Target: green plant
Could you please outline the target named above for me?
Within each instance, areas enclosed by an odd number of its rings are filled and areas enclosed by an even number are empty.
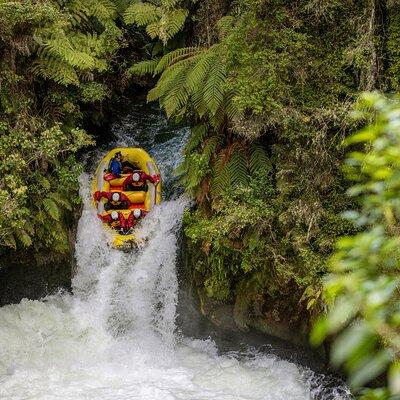
[[[337,367],[342,366],[349,373],[349,382],[353,389],[360,391],[361,398],[370,399],[383,399],[396,398],[400,393],[400,372],[398,360],[398,353],[400,349],[400,304],[398,290],[399,281],[400,241],[399,237],[400,203],[400,103],[399,97],[387,98],[377,93],[364,94],[359,112],[363,118],[374,115],[373,123],[347,139],[347,144],[357,147],[361,150],[351,152],[346,163],[346,170],[350,177],[358,182],[349,190],[349,195],[360,199],[361,206],[360,210],[347,212],[347,216],[362,228],[361,232],[354,236],[343,237],[337,243],[336,251],[330,262],[332,272],[325,280],[325,296],[329,306],[329,313],[315,325],[312,336],[313,343],[320,344],[328,335],[334,335],[331,357],[332,364]],[[387,373],[388,388],[370,389],[360,389],[365,385],[378,376]]]
[[[0,208],[2,212],[0,227],[0,245],[3,252],[6,246],[15,250],[31,247],[38,253],[44,248],[54,253],[65,253],[69,247],[67,234],[73,212],[79,202],[77,178],[82,169],[73,156],[78,150],[94,142],[81,127],[83,120],[82,103],[101,102],[109,93],[104,75],[110,68],[122,34],[116,23],[116,4],[110,0],[43,0],[12,1],[0,0],[0,71],[1,75],[0,96],[0,154],[1,166],[0,189]]]
[[[135,24],[140,27],[145,27],[148,35],[153,39],[158,38],[165,44],[179,32],[183,29],[184,25],[189,14],[189,10],[185,7],[196,1],[168,0],[151,1],[135,1],[125,10],[124,17],[125,24]]]

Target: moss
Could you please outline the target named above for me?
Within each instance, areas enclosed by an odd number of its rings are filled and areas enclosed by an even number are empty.
[[[398,91],[400,87],[400,45],[399,47],[400,39],[400,6],[394,2],[389,6],[388,12],[387,47],[388,70],[387,72],[389,83],[390,89],[393,90]]]

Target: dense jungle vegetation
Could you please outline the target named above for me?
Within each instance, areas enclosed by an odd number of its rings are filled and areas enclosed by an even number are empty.
[[[184,227],[197,285],[209,298],[233,303],[236,322],[243,330],[257,315],[307,333],[312,325],[327,309],[328,299],[338,295],[343,308],[318,324],[312,339],[318,344],[328,335],[350,326],[338,340],[347,351],[333,351],[334,361],[357,374],[352,380],[356,389],[384,371],[398,350],[398,306],[395,297],[399,209],[398,200],[398,139],[399,103],[374,94],[358,103],[364,91],[381,91],[390,97],[398,91],[400,82],[400,5],[395,0],[236,0],[232,1],[158,0],[147,1],[111,0],[0,0],[0,209],[0,251],[40,255],[45,248],[61,254],[69,250],[68,236],[79,201],[77,178],[81,170],[75,154],[94,141],[85,128],[101,124],[112,104],[125,89],[147,87],[149,101],[158,101],[171,121],[191,125],[192,132],[179,173],[184,189],[196,199],[196,206],[185,214]],[[338,270],[328,285],[328,296],[324,295],[323,282],[330,267]],[[349,168],[342,168],[348,147],[360,151],[348,159]],[[365,396],[390,396],[387,388]],[[372,122],[372,127],[357,136],[352,134]],[[400,391],[396,376],[391,387],[392,393]],[[358,178],[363,182],[349,191],[354,197],[345,194]],[[335,255],[331,260],[337,240],[344,236]],[[342,212],[358,209],[349,219]],[[399,367],[394,364],[392,375],[397,376]],[[366,321],[351,325],[350,320]]]

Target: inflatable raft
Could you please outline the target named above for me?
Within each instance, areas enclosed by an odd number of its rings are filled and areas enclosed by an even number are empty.
[[[114,148],[107,153],[99,163],[93,180],[92,187],[93,204],[97,209],[97,213],[112,237],[112,246],[116,248],[127,249],[135,246],[137,233],[136,226],[147,214],[153,207],[161,202],[161,180],[159,170],[155,162],[144,149],[138,147]]]

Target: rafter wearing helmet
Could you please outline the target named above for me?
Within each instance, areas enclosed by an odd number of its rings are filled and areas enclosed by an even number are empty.
[[[157,185],[160,181],[160,177],[157,175],[149,175],[144,172],[144,171],[136,170],[138,171],[134,171],[124,180],[123,185],[123,190],[126,191],[139,190],[145,185],[147,181],[149,181],[155,185]]]
[[[102,215],[98,215],[100,219],[104,222],[108,223],[112,228],[118,230],[123,234],[128,234],[133,227],[137,224],[140,219],[144,217],[147,213],[147,211],[137,208],[130,212],[127,219],[122,212],[115,211],[115,210],[108,214]]]
[[[94,193],[94,198],[96,202],[98,202],[103,198],[107,199],[108,201],[104,206],[105,210],[120,209],[128,209],[131,204],[132,204],[128,197],[123,193],[121,192],[102,192],[98,191]]]

